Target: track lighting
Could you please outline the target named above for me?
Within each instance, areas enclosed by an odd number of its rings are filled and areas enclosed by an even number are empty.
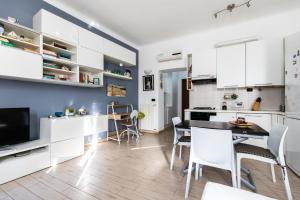
[[[238,5],[234,4],[229,4],[226,8],[219,11],[215,13],[214,12],[214,16],[217,20],[219,14],[227,11],[230,12],[231,12],[235,9],[243,6],[247,6],[248,8],[252,5],[250,3],[254,0],[249,0],[246,2]]]

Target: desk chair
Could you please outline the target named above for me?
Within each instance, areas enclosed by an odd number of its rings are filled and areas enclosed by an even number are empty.
[[[133,110],[130,115],[130,121],[121,123],[121,125],[125,126],[126,127],[126,131],[125,129],[121,134],[122,135],[126,132],[128,137],[128,141],[126,142],[129,142],[130,138],[130,134],[132,134],[132,137],[136,136],[136,142],[140,141],[139,140],[139,136],[140,136],[137,126],[138,112],[137,110]]]
[[[289,183],[287,169],[284,156],[284,142],[288,129],[287,127],[283,126],[276,126],[271,129],[270,134],[268,138],[268,149],[263,148],[251,145],[241,143],[236,145],[235,148],[237,155],[237,170],[238,188],[242,187],[241,186],[241,160],[245,158],[246,159],[252,159],[272,164],[272,165],[276,164],[280,166],[281,168],[287,196],[288,200],[292,200],[293,199]]]

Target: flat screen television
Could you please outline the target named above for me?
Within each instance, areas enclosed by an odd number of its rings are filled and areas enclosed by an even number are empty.
[[[28,108],[0,108],[0,147],[12,145],[30,141],[30,109]]]

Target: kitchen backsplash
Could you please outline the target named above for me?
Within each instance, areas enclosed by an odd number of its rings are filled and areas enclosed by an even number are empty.
[[[279,110],[280,105],[284,103],[284,87],[271,87],[253,88],[253,92],[247,92],[247,88],[233,89],[217,89],[216,84],[207,84],[203,85],[194,85],[193,89],[190,93],[190,108],[201,106],[205,106],[214,107],[221,110],[223,101],[227,102],[228,110],[234,109],[236,102],[243,102],[243,108],[239,108],[246,110],[251,110],[253,104],[258,97],[262,97],[261,110]],[[238,95],[238,98],[235,100],[224,100],[224,94],[233,94],[233,93]]]

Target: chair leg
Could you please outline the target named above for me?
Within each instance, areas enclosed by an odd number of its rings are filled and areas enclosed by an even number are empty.
[[[182,145],[180,145],[179,155],[179,159],[182,160]]]
[[[293,199],[290,187],[288,176],[287,168],[285,167],[282,168],[282,173],[285,186],[287,197],[288,200],[293,200]]]
[[[189,193],[190,184],[191,176],[192,169],[193,165],[192,167],[193,163],[191,162],[189,162],[189,165],[187,179],[186,186],[185,195],[185,199],[188,199]]]
[[[196,163],[195,177],[195,180],[198,180],[199,174],[199,164]]]
[[[203,173],[203,166],[201,166],[199,174],[200,177],[202,177]]]
[[[236,158],[237,165],[236,169],[237,173],[237,184],[238,188],[241,188],[241,159],[239,155],[237,155]]]
[[[273,183],[276,183],[276,177],[274,168],[274,164],[270,164],[271,169],[272,179]]]
[[[173,144],[173,148],[172,152],[171,161],[170,170],[173,170],[174,161],[175,157],[176,148],[176,144]]]
[[[128,127],[127,129],[127,133],[128,139],[127,143],[129,143],[130,137],[130,131]]]

